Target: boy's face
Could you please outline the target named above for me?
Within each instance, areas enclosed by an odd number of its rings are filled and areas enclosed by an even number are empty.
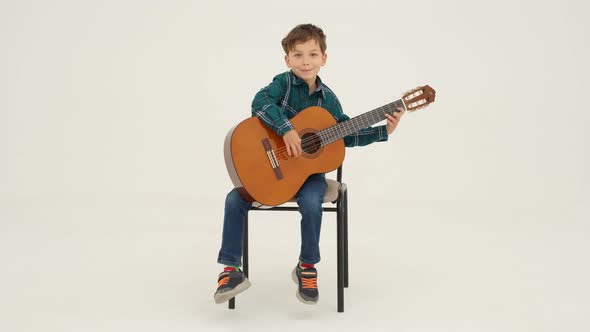
[[[311,85],[314,84],[321,67],[325,65],[327,59],[327,55],[321,52],[321,49],[318,43],[315,39],[311,39],[303,43],[299,43],[294,46],[285,57],[285,61],[288,67],[291,68],[296,75]]]

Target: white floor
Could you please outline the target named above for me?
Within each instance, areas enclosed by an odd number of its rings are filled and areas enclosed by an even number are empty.
[[[568,331],[590,331],[589,208],[575,203],[558,206],[531,203],[516,207],[507,202],[365,202],[359,197],[351,197],[350,228],[350,288],[345,291],[345,313],[336,313],[335,226],[333,214],[326,214],[322,235],[322,262],[318,264],[321,299],[317,306],[306,306],[297,301],[290,273],[298,254],[298,215],[290,213],[252,213],[251,236],[251,288],[238,298],[235,311],[214,303],[213,295],[220,266],[215,263],[220,243],[222,204],[221,200],[154,196],[130,199],[97,195],[93,197],[61,198],[33,197],[15,199],[2,206],[0,230],[0,331],[24,331],[235,331],[356,330],[379,331]]]

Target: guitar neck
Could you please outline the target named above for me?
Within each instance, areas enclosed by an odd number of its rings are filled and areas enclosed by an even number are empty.
[[[397,108],[401,108],[405,109],[405,105],[401,99],[382,106],[370,111],[350,119],[324,129],[319,132],[321,139],[321,146],[327,145],[354,133],[386,119],[385,115],[388,114],[393,115],[393,113],[397,111]]]

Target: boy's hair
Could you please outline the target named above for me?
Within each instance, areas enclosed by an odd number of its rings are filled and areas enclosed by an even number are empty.
[[[312,24],[301,24],[293,28],[281,42],[283,49],[287,55],[290,51],[294,49],[295,45],[299,43],[304,43],[312,39],[316,40],[321,50],[322,54],[324,54],[327,48],[326,41],[326,37],[323,32],[322,29]]]

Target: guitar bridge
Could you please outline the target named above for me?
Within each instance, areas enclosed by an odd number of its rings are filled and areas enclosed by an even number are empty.
[[[277,179],[281,180],[283,177],[278,160],[271,146],[270,142],[267,138],[263,138],[261,142],[265,150],[271,166],[274,172]]]

